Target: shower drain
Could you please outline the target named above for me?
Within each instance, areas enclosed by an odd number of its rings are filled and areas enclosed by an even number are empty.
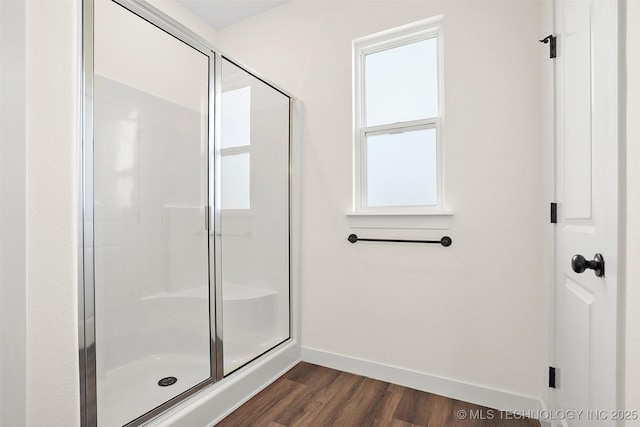
[[[161,379],[158,381],[158,385],[162,387],[170,386],[176,383],[177,382],[177,378],[175,377],[173,377],[169,376],[171,377],[166,377]]]

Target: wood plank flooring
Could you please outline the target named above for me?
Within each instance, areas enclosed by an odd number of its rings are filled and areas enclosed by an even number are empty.
[[[411,427],[541,427],[538,421],[527,419],[517,419],[495,410],[400,386],[302,362],[220,422],[218,427]],[[457,414],[466,415],[464,419]]]

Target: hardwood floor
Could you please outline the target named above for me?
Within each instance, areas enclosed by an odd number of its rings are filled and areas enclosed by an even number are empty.
[[[303,426],[326,427],[526,427],[541,427],[538,421],[527,419],[519,419],[499,411],[396,385],[302,362],[220,422],[219,427],[286,427]]]

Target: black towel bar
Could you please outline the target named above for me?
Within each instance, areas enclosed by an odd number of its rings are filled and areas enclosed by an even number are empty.
[[[384,242],[389,242],[412,243],[419,243],[440,244],[445,247],[449,247],[452,243],[452,239],[448,236],[444,236],[439,240],[414,240],[392,239],[378,239],[364,238],[360,238],[355,234],[350,234],[347,240],[352,243],[355,243],[359,241]]]

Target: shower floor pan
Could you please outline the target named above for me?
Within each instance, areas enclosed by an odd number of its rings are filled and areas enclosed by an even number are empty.
[[[108,370],[98,377],[97,402],[98,425],[102,427],[123,426],[209,378],[210,374],[209,354],[194,352],[186,353],[159,353],[132,359]],[[226,283],[223,288],[224,314],[223,352],[224,366],[224,375],[228,375],[284,341],[287,337],[275,332],[273,326],[264,320],[274,316],[277,305],[277,293],[273,291]],[[208,302],[209,289],[200,287],[177,292],[155,294],[142,299],[150,313],[160,310],[167,301],[193,307],[184,312],[190,313],[200,308],[200,304]],[[174,377],[178,380],[169,386],[160,386],[158,382],[168,377]],[[191,340],[187,339],[182,347],[189,348]],[[170,334],[164,338],[170,341],[176,337]],[[202,325],[191,324],[196,330],[200,330]],[[122,349],[131,347],[125,344],[119,344]]]
[[[99,380],[98,397],[98,425],[102,427],[109,427],[122,426],[205,380],[210,376],[210,362],[208,357],[198,357],[193,355],[177,354],[164,354],[160,356],[151,356],[131,362],[109,372]],[[165,377],[174,377],[178,380],[170,386],[161,386],[157,383]]]

